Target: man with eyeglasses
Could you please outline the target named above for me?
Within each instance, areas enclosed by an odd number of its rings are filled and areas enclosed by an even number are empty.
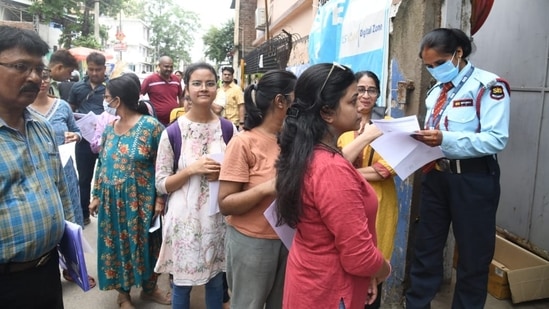
[[[106,59],[103,54],[96,52],[92,52],[86,57],[87,71],[87,75],[80,81],[74,84],[69,94],[69,103],[75,112],[85,114],[92,112],[98,116],[104,111],[103,102],[107,82],[106,71]],[[76,146],[75,152],[77,169],[79,176],[79,180],[81,204],[85,225],[90,224],[90,216],[89,209],[91,185],[95,163],[98,155],[92,152],[89,141],[82,139]]]
[[[141,89],[141,94],[143,95],[148,94],[149,99],[155,109],[158,120],[166,126],[170,123],[170,114],[172,110],[179,107],[183,107],[184,97],[180,79],[173,73],[173,61],[169,56],[164,56],[159,59],[157,73],[154,73],[149,76],[142,82]]]
[[[49,50],[48,45],[33,31],[4,26],[0,26],[0,97],[0,209],[0,292],[0,306],[7,309],[18,308],[63,309],[62,287],[59,272],[57,246],[63,235],[65,224],[63,206],[71,203],[53,130],[44,118],[33,117],[27,108],[36,98],[43,78],[49,78],[49,72],[41,59]]]

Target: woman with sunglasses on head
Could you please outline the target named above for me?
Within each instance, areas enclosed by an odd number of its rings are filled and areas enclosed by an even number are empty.
[[[429,92],[425,102],[427,109],[425,128],[415,135],[416,139],[432,147],[440,147],[445,157],[424,167],[419,215],[414,246],[414,257],[410,271],[410,286],[406,293],[406,308],[429,308],[442,283],[443,275],[443,253],[451,223],[459,255],[457,262],[455,287],[452,308],[484,308],[487,292],[489,268],[495,250],[496,216],[500,193],[500,171],[496,156],[507,144],[509,134],[510,102],[508,83],[494,74],[477,68],[467,60],[472,51],[471,39],[460,29],[439,28],[427,33],[420,44],[420,56],[426,68],[437,82]]]
[[[337,147],[338,138],[345,132],[359,129],[361,118],[357,110],[357,85],[354,74],[349,68],[335,64],[316,64],[305,70],[298,79],[295,88],[295,102],[288,111],[279,139],[281,152],[276,164],[277,176],[276,180],[277,204],[280,221],[296,228],[295,237],[288,257],[284,289],[283,308],[342,308],[363,309],[365,304],[371,304],[376,296],[376,286],[390,274],[390,266],[376,246],[375,218],[378,204],[375,192]]]
[[[173,276],[172,293],[172,308],[183,309],[190,309],[190,298],[192,287],[205,285],[205,301],[207,309],[220,309],[223,305],[223,273],[225,269],[225,259],[224,240],[226,227],[223,216],[219,213],[210,213],[210,196],[209,183],[219,179],[220,163],[210,156],[225,152],[225,145],[222,121],[212,110],[211,106],[216,97],[217,83],[217,72],[209,63],[192,63],[187,69],[184,75],[184,81],[192,103],[192,108],[172,123],[163,133],[160,141],[156,169],[156,186],[159,192],[168,195],[166,203],[167,211],[164,217],[163,238],[160,254],[155,270],[160,273],[169,273]],[[171,141],[176,135],[170,135],[174,127],[180,139],[179,144]],[[236,132],[236,128],[227,121],[232,129],[232,133]],[[175,146],[179,150],[176,155]]]
[[[396,188],[393,177],[397,174],[382,157],[369,145],[381,133],[374,125],[370,125],[372,119],[384,117],[374,114],[374,109],[377,105],[376,103],[380,95],[380,81],[376,74],[370,71],[361,71],[356,73],[358,97],[358,110],[361,115],[361,126],[362,130],[345,132],[339,139],[339,144],[345,157],[351,162],[364,178],[374,189],[379,203],[376,220],[377,245],[386,260],[391,261],[398,218],[398,205]],[[378,285],[377,297],[374,303],[364,308],[377,309],[381,304],[381,291],[382,283]]]
[[[95,173],[95,178],[90,207],[90,213],[98,216],[98,282],[101,290],[118,290],[117,304],[122,308],[134,308],[129,292],[133,286],[142,287],[140,298],[167,305],[171,304],[169,293],[159,289],[157,285],[158,275],[153,271],[159,251],[161,235],[160,231],[149,233],[149,229],[155,217],[162,213],[164,205],[163,196],[157,194],[154,184],[155,168],[158,143],[164,127],[157,119],[150,115],[149,107],[139,99],[139,80],[132,72],[110,80],[106,87],[104,99],[105,107],[113,109],[118,118],[110,124],[104,130]]]
[[[222,166],[220,178],[219,203],[221,212],[227,216],[228,225],[226,238],[227,272],[229,287],[232,292],[232,307],[237,308],[259,309],[268,308],[281,308],[285,268],[288,251],[263,214],[275,198],[275,163],[278,157],[277,136],[281,129],[287,110],[294,99],[294,90],[297,77],[293,73],[283,70],[273,70],[265,73],[257,84],[252,84],[247,87],[244,94],[246,117],[244,131],[235,137],[228,146]]]

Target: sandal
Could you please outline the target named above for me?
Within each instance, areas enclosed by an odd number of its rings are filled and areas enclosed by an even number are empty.
[[[131,301],[130,295],[127,293],[120,293],[119,291],[119,294],[117,298],[117,303],[121,309],[135,309],[132,302]]]
[[[165,292],[160,289],[157,286],[154,291],[152,293],[148,293],[143,290],[141,291],[140,296],[142,300],[152,301],[161,304],[166,305],[170,305],[172,304],[171,299],[171,292]]]
[[[64,269],[62,272],[62,275],[65,280],[71,282],[75,283],[75,281],[71,276],[68,271]],[[88,275],[88,280],[90,288],[90,289],[95,287],[96,285],[95,279],[91,276]]]

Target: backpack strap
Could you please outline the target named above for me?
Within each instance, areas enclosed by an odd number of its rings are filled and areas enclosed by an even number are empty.
[[[477,118],[479,121],[478,127],[476,133],[480,132],[481,128],[480,116],[481,102],[482,97],[487,89],[491,89],[495,84],[499,82],[503,84],[507,90],[509,95],[511,94],[509,83],[505,80],[501,78],[496,78],[484,86],[480,88],[480,89],[477,95],[476,104],[476,110]]]
[[[234,133],[234,130],[232,122],[222,117],[220,117],[221,126],[223,139],[226,145],[228,144],[232,137]]]
[[[181,132],[177,121],[175,121],[166,127],[167,135],[174,154],[174,158],[173,173],[177,172],[178,167],[178,163],[180,156],[182,142],[181,139]],[[230,141],[234,133],[233,123],[224,118],[220,117],[221,126],[223,139],[226,145]]]
[[[177,121],[174,121],[172,124],[168,125],[166,129],[169,141],[173,151],[174,155],[173,172],[176,173],[178,168],[178,163],[180,155],[182,142],[181,137],[181,131],[180,129]]]

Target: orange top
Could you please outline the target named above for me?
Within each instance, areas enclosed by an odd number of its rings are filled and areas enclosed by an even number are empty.
[[[220,180],[244,183],[243,190],[247,190],[257,185],[274,178],[276,176],[275,163],[278,157],[280,151],[275,136],[267,135],[257,130],[253,129],[234,136],[226,149],[219,178]],[[240,215],[233,215],[227,216],[227,222],[242,234],[250,237],[266,239],[279,239],[271,226],[263,215],[264,212],[273,201],[272,196],[264,199],[248,212]]]

